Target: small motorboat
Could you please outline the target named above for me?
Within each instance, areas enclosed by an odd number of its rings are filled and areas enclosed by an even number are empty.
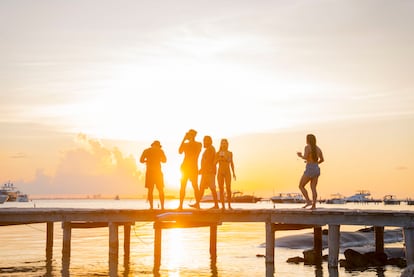
[[[384,205],[400,205],[401,201],[402,200],[396,199],[395,195],[385,195],[383,199]]]
[[[331,195],[331,198],[326,200],[325,203],[328,204],[345,204],[347,202],[345,197],[342,195],[338,193],[336,194]]]
[[[302,194],[298,193],[280,193],[270,198],[273,203],[304,203],[306,202]]]

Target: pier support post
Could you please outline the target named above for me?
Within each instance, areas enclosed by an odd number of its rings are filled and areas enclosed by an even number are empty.
[[[62,258],[62,276],[69,276],[70,254],[71,256],[71,223],[69,222],[62,222],[63,234]]]
[[[328,263],[328,267],[338,267],[339,250],[340,246],[340,225],[329,225],[328,234],[328,244],[329,250]]]
[[[130,254],[130,240],[131,224],[124,224],[124,257],[128,258],[129,260]]]
[[[109,222],[108,226],[109,228],[109,275],[112,276],[117,276],[118,270],[118,251],[119,247],[118,232],[118,224],[113,222]]]
[[[414,263],[414,228],[412,227],[404,227],[403,230],[405,245],[405,253],[406,257],[407,265],[413,265]]]
[[[211,226],[210,224],[210,258],[214,261],[216,260],[217,256],[217,226],[216,224],[212,224]]]
[[[124,276],[128,276],[130,272],[130,240],[131,224],[127,223],[128,224],[124,224],[124,261],[123,259],[124,267]]]
[[[154,270],[159,269],[161,264],[161,246],[162,234],[162,230],[161,226],[158,225],[160,224],[154,224],[155,233],[154,236]]]
[[[273,264],[274,262],[275,242],[275,231],[274,224],[270,222],[266,222],[266,251],[265,258],[266,264],[271,263]]]
[[[384,227],[382,226],[374,226],[375,240],[375,247],[376,245],[375,252],[378,253],[384,253]]]
[[[320,227],[314,227],[314,248],[315,258],[315,262],[320,263],[322,260],[322,227],[318,226]]]
[[[47,228],[46,246],[46,276],[51,276],[52,274],[52,265],[53,251],[53,247],[54,227],[54,222],[47,222]]]
[[[53,245],[54,227],[54,223],[52,222],[47,222],[47,229],[46,248],[46,257],[47,261],[51,260],[53,256]]]

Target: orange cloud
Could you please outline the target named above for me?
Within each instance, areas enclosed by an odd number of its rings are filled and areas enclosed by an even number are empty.
[[[30,193],[51,194],[84,194],[123,195],[142,195],[146,193],[143,183],[143,173],[138,169],[135,159],[132,155],[126,156],[116,147],[110,149],[103,145],[99,140],[90,138],[84,134],[78,134],[75,141],[80,145],[77,148],[64,151],[56,170],[54,176],[48,176],[41,170],[37,170],[35,178],[30,187],[37,190]]]

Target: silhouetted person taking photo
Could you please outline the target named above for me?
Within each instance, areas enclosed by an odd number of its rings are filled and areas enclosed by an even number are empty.
[[[190,129],[185,135],[180,145],[179,150],[179,154],[184,153],[184,158],[180,168],[182,176],[181,178],[180,199],[179,209],[182,209],[183,203],[185,196],[186,186],[189,179],[192,184],[194,190],[194,194],[197,204],[199,200],[198,177],[198,158],[201,151],[202,145],[200,142],[194,141],[197,134],[196,130]],[[199,205],[195,207],[199,209]]]
[[[145,186],[148,190],[148,200],[150,205],[150,209],[153,209],[153,196],[154,184],[157,188],[159,194],[161,209],[164,209],[164,180],[162,171],[161,167],[161,163],[165,163],[167,159],[164,152],[161,148],[161,145],[159,141],[155,140],[151,145],[151,147],[144,150],[140,158],[140,163],[146,163],[146,167]]]

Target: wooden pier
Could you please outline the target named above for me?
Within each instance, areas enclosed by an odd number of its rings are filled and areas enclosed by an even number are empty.
[[[122,209],[83,209],[61,208],[1,208],[0,213],[0,226],[23,224],[42,223],[47,223],[46,248],[47,261],[51,259],[53,246],[53,226],[54,222],[60,222],[63,228],[62,263],[62,276],[69,276],[69,271],[71,244],[71,229],[76,228],[90,228],[105,227],[109,228],[109,276],[117,276],[118,268],[118,252],[119,248],[118,229],[122,225],[124,229],[124,259],[129,259],[130,247],[130,234],[131,226],[138,222],[154,222],[154,270],[160,269],[161,261],[162,228],[183,228],[210,227],[210,254],[213,261],[217,258],[216,252],[217,226],[225,222],[262,222],[266,231],[266,252],[265,259],[267,276],[273,276],[274,268],[275,242],[275,232],[279,230],[294,230],[308,228],[314,228],[314,250],[317,254],[322,255],[322,226],[328,226],[328,267],[337,272],[340,243],[340,225],[351,225],[374,226],[377,252],[384,252],[384,227],[402,227],[404,236],[406,260],[408,265],[414,264],[414,212],[404,211],[340,209],[318,209],[314,210],[296,209],[250,209],[216,210],[144,210]]]

